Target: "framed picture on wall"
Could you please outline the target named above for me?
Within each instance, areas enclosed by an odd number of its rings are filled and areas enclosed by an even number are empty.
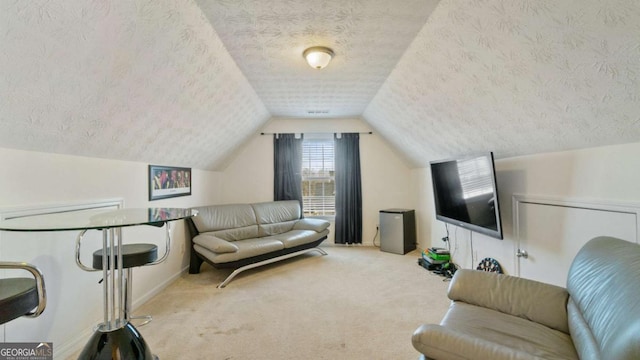
[[[149,182],[149,201],[173,197],[186,196],[191,195],[191,183],[192,179],[191,174],[191,168],[173,167],[165,166],[149,165],[149,170],[148,174]]]

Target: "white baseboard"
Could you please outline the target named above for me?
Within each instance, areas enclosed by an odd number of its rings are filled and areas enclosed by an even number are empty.
[[[178,279],[182,274],[187,272],[189,267],[185,266],[183,269],[155,287],[145,294],[141,296],[132,303],[134,311],[142,305],[158,294],[172,283]]]

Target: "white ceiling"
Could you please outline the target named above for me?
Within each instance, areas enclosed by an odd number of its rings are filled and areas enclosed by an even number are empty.
[[[418,166],[424,166],[430,160],[492,150],[498,158],[640,141],[640,0],[522,0],[514,1],[492,0],[442,0],[364,113],[366,121]]]
[[[13,148],[219,170],[232,153],[273,117],[361,117],[416,166],[425,166],[429,160],[472,152],[492,150],[500,157],[640,141],[640,2],[636,0],[444,0],[438,1],[324,0],[208,0],[93,0],[0,1],[0,147]],[[304,63],[301,51],[313,45],[329,46],[337,52],[334,61],[325,70],[313,70]]]
[[[418,32],[423,26],[438,0],[268,0],[264,1],[244,0],[197,0],[198,4],[211,23],[229,52],[273,117],[349,117],[360,116]],[[325,46],[331,48],[336,55],[329,66],[322,70],[313,69],[307,65],[302,56],[303,50],[313,46]]]

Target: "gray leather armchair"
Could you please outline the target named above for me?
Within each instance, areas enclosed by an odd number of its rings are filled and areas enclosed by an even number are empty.
[[[623,360],[640,359],[640,245],[609,237],[598,237],[588,242],[577,254],[570,269],[566,288],[506,275],[470,270],[459,270],[453,278],[447,293],[452,302],[449,310],[439,325],[427,324],[420,326],[414,333],[412,338],[413,346],[428,359],[610,359]]]

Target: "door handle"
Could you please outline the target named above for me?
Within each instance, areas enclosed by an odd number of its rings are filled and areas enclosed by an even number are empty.
[[[525,258],[525,259],[528,258],[528,254],[526,250],[518,249],[517,250],[516,256],[518,257]]]

